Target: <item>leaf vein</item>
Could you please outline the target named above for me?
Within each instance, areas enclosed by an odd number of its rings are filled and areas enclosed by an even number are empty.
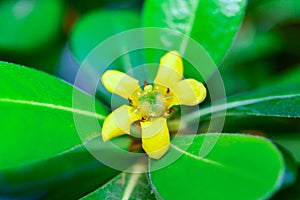
[[[170,144],[171,147],[180,152],[184,154],[197,160],[198,160],[211,164],[219,166],[224,167],[224,165],[218,162],[212,160],[197,156],[188,152],[187,152],[172,144]]]
[[[0,102],[9,103],[13,103],[27,105],[43,107],[59,110],[75,113],[91,117],[95,117],[98,119],[104,120],[106,117],[102,115],[88,111],[84,110],[77,109],[75,108],[58,105],[47,103],[38,102],[23,100],[19,100],[4,98],[0,98]]]

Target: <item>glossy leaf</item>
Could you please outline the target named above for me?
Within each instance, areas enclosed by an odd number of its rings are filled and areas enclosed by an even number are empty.
[[[99,153],[105,153],[110,152],[113,157],[113,155],[115,150],[110,148],[110,146],[102,142],[101,138],[97,137],[90,140],[84,145],[79,145],[69,150],[48,159],[7,170],[0,171],[0,175],[2,178],[0,181],[0,198],[10,198],[49,199],[77,199],[85,195],[103,184],[119,172],[101,163],[95,158],[90,153],[86,148],[87,145],[94,145],[93,151],[99,151]],[[130,142],[129,138],[116,138],[113,142],[121,148],[128,148]]]
[[[217,104],[217,103],[212,107],[206,107],[195,112],[187,115],[182,118],[185,122],[189,123],[196,121],[201,117],[204,119],[209,119],[211,113],[217,113],[221,112],[221,116],[225,114],[224,112],[226,109],[226,116],[264,116],[277,117],[296,118],[300,118],[300,86],[296,85],[288,87],[267,88],[238,95],[227,98],[227,103]]]
[[[27,164],[48,158],[65,151],[73,147],[82,143],[82,142],[76,129],[76,125],[73,114],[80,116],[87,122],[91,119],[96,120],[101,124],[108,113],[107,109],[100,103],[95,102],[93,98],[64,82],[47,74],[31,69],[13,64],[2,62],[0,64],[0,111],[0,125],[1,129],[0,138],[0,170],[18,167]],[[85,141],[96,135],[100,132],[98,127],[87,125],[81,133],[81,138]],[[75,91],[76,95],[76,100],[78,105],[74,108],[72,95]],[[93,113],[94,105],[98,114]]]
[[[246,0],[223,1],[221,0],[216,1],[204,0],[193,1],[191,0],[184,1],[178,0],[164,0],[160,1],[152,0],[147,0],[145,3],[143,13],[143,22],[144,26],[166,28],[179,32],[194,39],[202,45],[217,64],[219,64],[232,42],[240,25],[241,21],[243,17],[246,5]],[[156,40],[161,43],[167,48],[171,48],[170,47],[174,41],[170,41],[172,37],[169,35],[159,35]],[[186,45],[183,40],[177,50],[183,54]]]
[[[248,115],[265,116],[290,117],[293,118],[300,117],[300,87],[296,86],[296,87],[283,88],[279,89],[278,87],[274,92],[272,89],[267,89],[256,92],[250,93],[244,95],[240,95],[235,97],[229,98],[229,102],[228,106],[229,110],[227,110],[227,115],[240,115],[244,114]]]
[[[36,51],[46,45],[51,45],[51,43],[62,31],[62,22],[64,15],[64,5],[62,1],[56,0],[45,0],[41,1],[33,0],[29,1],[27,0],[6,0],[0,2],[0,21],[1,19],[0,28],[0,48],[3,52],[12,53],[27,54],[31,52]]]
[[[128,199],[132,200],[139,199],[151,200],[155,200],[154,194],[153,194],[146,175],[145,173],[129,173],[123,172],[104,185],[99,188],[93,192],[81,199],[88,200],[108,199],[113,200]],[[137,172],[146,168],[145,164],[136,163],[132,168]]]
[[[205,134],[196,136],[191,142],[191,136],[183,136],[177,139],[171,146],[168,153],[161,160],[150,160],[150,171],[149,175],[152,187],[157,196],[165,200],[172,199],[183,199],[187,197],[191,199],[264,199],[270,196],[280,188],[285,166],[283,157],[279,150],[268,140],[264,138],[235,134]],[[204,157],[198,156],[204,141],[208,142],[215,141],[217,136],[217,141],[209,153]],[[159,166],[170,161],[168,160],[181,155],[177,160],[170,165],[157,171],[151,171]]]

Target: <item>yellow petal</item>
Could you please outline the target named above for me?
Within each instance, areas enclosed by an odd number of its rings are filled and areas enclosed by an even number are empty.
[[[203,84],[194,79],[186,79],[181,81],[175,85],[171,89],[175,96],[176,96],[176,100],[174,104],[188,105],[191,106],[196,105],[200,103],[205,99],[206,95],[206,89]]]
[[[137,80],[126,74],[115,70],[109,70],[105,72],[102,77],[102,82],[107,90],[122,97],[126,99],[129,98],[134,91],[140,88],[139,85],[138,80]]]
[[[153,121],[141,122],[142,134],[142,144],[143,148],[148,155],[152,158],[157,159],[161,158],[167,151],[169,147],[170,141],[169,131],[167,126],[166,119],[164,118],[159,118]]]
[[[183,67],[182,60],[179,53],[176,51],[170,51],[161,58],[160,63],[160,64],[154,83],[162,85],[166,87],[170,87],[175,83],[179,82],[182,78],[183,71]]]
[[[103,141],[106,141],[112,138],[125,134],[130,134],[130,127],[132,123],[140,119],[141,117],[133,112],[135,108],[125,105],[123,105],[112,112],[105,120],[103,124],[102,131],[102,135]]]

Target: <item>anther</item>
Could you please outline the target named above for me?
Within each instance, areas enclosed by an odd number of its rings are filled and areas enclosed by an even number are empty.
[[[167,112],[167,114],[171,114],[171,113],[173,110],[173,108],[170,108]]]
[[[143,85],[144,83],[144,87],[148,85],[148,83],[145,79]]]
[[[169,94],[170,92],[170,88],[167,88],[167,89],[166,93]]]
[[[132,99],[128,98],[129,103],[132,105],[133,103]]]

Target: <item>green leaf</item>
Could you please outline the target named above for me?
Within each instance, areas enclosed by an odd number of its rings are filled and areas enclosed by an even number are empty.
[[[137,173],[130,173],[124,172],[120,174],[104,185],[88,195],[81,199],[87,200],[106,199],[114,200],[127,199],[133,200],[136,199],[155,200],[154,194],[153,194],[145,173],[139,173],[137,172],[146,169],[145,164],[137,163],[132,167]]]
[[[235,36],[245,12],[246,2],[245,0],[237,1],[222,1],[200,0],[195,1],[189,0],[185,1],[177,0],[163,0],[159,1],[155,0],[147,0],[145,3],[143,13],[143,25],[149,27],[154,27],[167,28],[181,33],[192,38],[202,45],[218,65],[229,48]],[[156,39],[158,43],[162,43],[166,48],[170,48],[170,44],[174,42],[171,35],[159,35]],[[183,40],[177,50],[183,54],[186,45]],[[167,34],[175,34],[174,32]]]
[[[99,142],[103,140],[98,137],[95,138],[90,140],[84,145],[79,145],[69,150],[48,159],[26,165],[12,169],[0,171],[0,175],[2,178],[0,181],[0,198],[8,197],[13,198],[21,197],[24,198],[32,198],[37,197],[45,199],[77,199],[85,195],[100,186],[106,182],[119,172],[101,163],[95,158],[90,153],[86,148],[87,145],[94,145],[93,150],[97,150],[101,153],[108,152],[112,155],[115,150],[110,148],[108,143]],[[130,140],[124,137],[121,137],[114,139],[113,143],[120,145],[120,148],[126,148],[130,145]]]
[[[124,10],[99,10],[87,14],[78,20],[71,31],[70,42],[70,48],[74,56],[78,61],[79,64],[84,64],[88,63],[90,68],[82,70],[85,75],[87,80],[94,79],[98,80],[107,68],[114,69],[121,71],[130,71],[136,64],[141,56],[135,53],[131,54],[127,52],[128,48],[128,42],[124,38],[120,38],[109,40],[109,46],[100,48],[110,48],[105,50],[105,55],[101,52],[97,46],[114,35],[127,30],[139,27],[140,25],[140,19],[139,15],[136,11]],[[110,105],[111,101],[111,93],[108,92],[101,83],[97,89],[99,99]],[[88,87],[89,81],[85,81],[84,85],[76,85],[82,89]],[[113,55],[120,56],[111,64]],[[99,72],[99,77],[94,77],[96,73],[91,73],[88,71],[94,71]],[[90,54],[91,52],[91,56],[87,56]]]
[[[299,119],[295,120],[292,120],[288,118],[271,117],[267,117],[261,116],[262,117],[252,116],[231,116],[226,118],[226,121],[224,126],[223,129],[224,132],[228,132],[251,133],[255,134],[256,133],[263,135],[272,139],[276,139],[277,137],[275,136],[287,136],[291,134],[295,134],[300,130],[300,126]],[[209,124],[209,121],[205,122]],[[272,137],[274,136],[275,138]]]
[[[300,86],[292,86],[290,87],[283,87],[274,89],[272,88],[267,88],[251,92],[244,94],[236,95],[238,96],[227,98],[229,103],[225,106],[228,106],[227,115],[243,115],[268,116],[296,118],[300,117]]]
[[[112,10],[99,10],[87,14],[80,18],[76,23],[72,29],[70,40],[70,46],[73,53],[80,63],[84,60],[93,49],[102,42],[115,34],[131,29],[136,28],[140,26],[140,21],[138,13],[134,11],[126,10],[120,10],[116,11]],[[127,48],[122,45],[122,41],[120,41],[118,46],[111,47],[117,51],[121,52],[122,48]],[[99,59],[101,59],[102,55],[99,55]]]
[[[279,150],[268,140],[264,138],[237,134],[204,134],[193,137],[187,136],[177,137],[175,141],[171,145],[168,153],[161,160],[150,160],[149,176],[151,181],[152,187],[157,196],[164,199],[184,199],[188,197],[192,199],[263,199],[269,197],[280,188],[285,166],[283,157]],[[199,152],[205,145],[204,141],[208,143],[216,141],[215,145],[211,147],[211,150],[205,157],[199,156]],[[166,167],[159,170],[153,171],[178,156],[181,156],[171,164]]]
[[[14,53],[27,54],[31,52],[36,51],[46,45],[51,45],[51,43],[62,31],[62,22],[64,15],[64,5],[63,1],[55,0],[46,0],[40,1],[34,0],[30,1],[22,0],[12,0],[8,1],[0,1],[0,17],[1,21],[0,26],[0,50],[9,53]]]
[[[270,88],[266,88],[249,92],[248,93],[240,94],[228,98],[226,103],[222,103],[218,104],[217,101],[214,106],[210,106],[203,108],[198,111],[189,114],[181,118],[187,123],[198,121],[200,117],[202,119],[210,119],[210,114],[215,113],[217,117],[218,115],[223,116],[226,109],[226,116],[262,116],[277,117],[296,118],[300,118],[300,87],[296,85],[297,86],[284,87]]]
[[[99,127],[89,125],[89,120],[95,120],[98,125],[102,123],[108,113],[107,109],[93,98],[68,84],[56,78],[44,73],[28,68],[4,62],[0,62],[0,108],[1,112],[0,117],[0,125],[1,129],[0,136],[0,170],[18,167],[27,164],[48,158],[65,151],[99,134],[100,132]],[[80,117],[86,123],[86,127],[80,132],[81,138],[76,128],[78,124],[74,122],[74,116]],[[72,104],[75,99],[77,103],[76,107]],[[76,94],[76,99],[73,98],[72,94]],[[96,108],[97,114],[93,113]]]

